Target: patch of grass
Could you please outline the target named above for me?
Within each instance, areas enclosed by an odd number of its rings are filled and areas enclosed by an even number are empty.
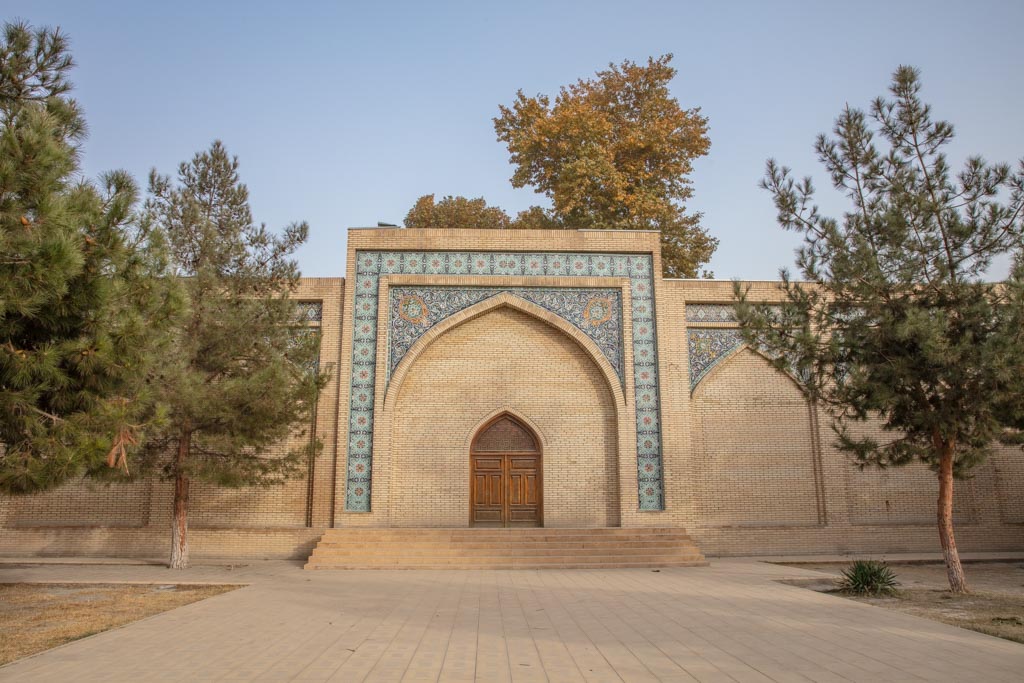
[[[0,585],[0,665],[59,645],[238,588],[238,585],[118,584],[41,584],[19,583]]]
[[[894,595],[899,584],[894,573],[890,567],[883,562],[872,560],[856,560],[843,570],[838,585],[839,589],[844,592],[862,595]]]
[[[848,565],[836,563],[800,563],[793,566],[820,572],[818,579],[805,576],[783,582],[823,592],[829,592],[862,602],[969,629],[1024,644],[1024,564],[1018,560],[972,561],[967,571],[971,594],[954,594],[949,592],[945,566],[940,562],[897,562],[901,585],[899,592],[892,597],[871,597],[835,592],[835,583]]]
[[[903,589],[895,597],[881,598],[850,597],[856,600],[980,632],[1024,644],[1024,596],[1003,593],[981,592],[954,594],[944,590],[922,589]]]

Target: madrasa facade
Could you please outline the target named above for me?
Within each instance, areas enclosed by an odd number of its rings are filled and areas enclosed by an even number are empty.
[[[546,527],[571,529],[648,528],[685,530],[707,556],[936,552],[936,476],[924,466],[861,470],[835,448],[828,418],[807,403],[797,383],[744,343],[732,308],[733,282],[662,278],[658,233],[625,231],[413,230],[382,228],[349,231],[345,278],[305,278],[295,295],[304,323],[321,335],[320,367],[331,377],[318,402],[311,429],[323,444],[300,477],[276,487],[228,489],[193,482],[189,531],[193,557],[303,558],[329,529]],[[165,556],[170,530],[172,484],[156,479],[128,484],[74,483],[43,494],[0,498],[0,555]],[[1018,449],[999,447],[973,477],[956,483],[955,522],[961,551],[1024,550],[1024,462]],[[752,299],[768,302],[781,300],[777,282],[748,282]]]

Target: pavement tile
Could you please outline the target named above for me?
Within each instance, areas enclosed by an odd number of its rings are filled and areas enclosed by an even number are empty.
[[[194,582],[245,583],[247,587],[69,644],[0,668],[0,681],[524,681],[628,681],[751,681],[847,683],[854,681],[1019,681],[1024,679],[1024,645],[778,583],[777,579],[806,576],[805,570],[746,560],[716,560],[707,568],[594,570],[304,571],[295,562],[253,562],[243,565],[200,565],[180,573],[149,564],[0,564],[0,581]]]

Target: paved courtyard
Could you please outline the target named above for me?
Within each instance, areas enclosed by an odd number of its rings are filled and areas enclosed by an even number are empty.
[[[322,681],[923,681],[1024,681],[1024,649],[1022,645],[783,584],[778,579],[815,575],[802,570],[743,560],[717,560],[708,568],[648,570],[436,571],[359,571],[303,572],[297,562],[254,562],[239,566],[199,566],[182,573],[147,565],[0,565],[0,581],[246,582],[246,587],[30,657],[0,669],[0,680],[35,681]]]

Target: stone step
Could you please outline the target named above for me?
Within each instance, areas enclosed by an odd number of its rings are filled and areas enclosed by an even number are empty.
[[[602,543],[609,544],[626,542],[631,543],[651,542],[656,543],[692,543],[692,539],[687,534],[677,535],[643,536],[623,536],[617,537],[580,535],[547,537],[541,536],[509,538],[490,536],[482,536],[474,538],[456,538],[452,539],[412,537],[386,538],[355,538],[332,536],[322,538],[321,543],[325,545],[348,545],[370,547],[388,544],[440,544],[471,547],[482,544],[494,544],[519,546],[537,544],[561,543],[566,544]]]
[[[486,560],[535,561],[546,562],[559,558],[573,558],[583,561],[600,561],[614,557],[619,561],[626,559],[633,562],[643,558],[681,559],[685,560],[700,559],[702,554],[692,551],[675,553],[655,552],[643,554],[607,552],[599,554],[580,554],[568,552],[554,551],[549,553],[528,555],[512,555],[490,552],[478,555],[452,555],[444,553],[402,554],[385,554],[369,556],[364,555],[332,554],[318,555],[315,559],[324,561],[337,559],[358,562],[401,562],[407,559],[418,560],[427,559],[448,562],[473,562]]]
[[[322,541],[317,547],[322,548],[340,548],[364,551],[370,551],[383,548],[399,547],[411,550],[424,548],[443,547],[465,550],[480,550],[492,548],[510,548],[526,550],[556,546],[566,548],[584,549],[610,547],[637,548],[667,548],[690,545],[693,543],[688,539],[657,540],[659,541],[627,539],[612,541],[583,539],[585,540],[543,542],[531,541],[516,543],[504,543],[496,541],[453,543],[447,543],[432,541],[414,541],[398,543],[382,542],[366,542]]]
[[[691,554],[683,556],[661,555],[631,556],[610,555],[592,556],[579,556],[567,554],[563,555],[542,556],[519,558],[500,556],[460,557],[430,556],[413,556],[382,558],[354,558],[350,557],[324,558],[315,564],[328,566],[336,564],[369,566],[396,566],[428,564],[471,568],[477,566],[497,563],[502,564],[540,566],[572,564],[591,566],[598,566],[611,563],[682,563],[687,564],[705,562],[701,555]]]
[[[306,569],[365,569],[414,568],[521,569],[554,567],[619,568],[623,567],[704,566],[706,562],[699,550],[683,529],[674,528],[625,528],[569,529],[532,528],[512,529],[403,529],[333,529],[326,532],[306,563]]]
[[[416,562],[390,563],[374,563],[334,562],[306,566],[306,570],[355,569],[373,570],[394,569],[419,569],[468,570],[473,569],[484,570],[503,569],[532,570],[551,569],[596,569],[637,568],[641,569],[683,567],[706,567],[709,563],[705,560],[660,560],[656,559],[626,560],[611,560],[599,562],[582,562],[573,558],[562,558],[561,561],[553,561],[548,563],[518,562],[507,560],[491,560],[478,562],[471,565],[460,563],[441,562],[426,560]]]
[[[648,555],[694,555],[698,554],[692,547],[680,546],[673,548],[645,548],[640,550],[633,548],[595,548],[584,551],[578,549],[557,547],[545,548],[531,548],[527,550],[514,550],[503,548],[488,548],[470,551],[445,548],[420,548],[414,549],[386,548],[369,552],[355,549],[334,549],[316,548],[309,559],[333,557],[387,558],[394,557],[422,557],[426,556],[443,557],[543,557],[547,555],[566,555],[574,557],[593,557],[607,555],[623,555],[633,557],[640,557]]]
[[[360,537],[379,538],[383,536],[392,537],[472,537],[482,535],[499,535],[503,537],[518,536],[548,536],[585,534],[595,536],[652,535],[661,535],[686,534],[685,530],[676,528],[617,527],[613,528],[553,528],[549,527],[537,528],[522,527],[518,528],[483,527],[474,529],[428,528],[390,528],[386,529],[370,528],[327,529],[324,536],[341,535],[348,537]]]
[[[408,549],[398,548],[383,548],[370,551],[363,549],[331,548],[316,548],[309,558],[330,557],[378,557],[423,556],[428,555],[452,557],[499,556],[516,557],[527,557],[551,555],[565,555],[590,556],[608,554],[642,556],[657,554],[664,555],[699,554],[699,550],[691,546],[678,546],[655,548],[620,548],[614,547],[581,549],[554,546],[543,548],[534,548],[521,550],[502,548],[487,548],[467,550],[440,547]]]
[[[483,539],[472,541],[401,540],[393,541],[356,541],[333,539],[322,540],[319,545],[323,547],[340,547],[369,550],[385,547],[404,547],[411,548],[440,546],[467,549],[484,549],[489,547],[520,548],[526,549],[539,547],[560,546],[570,548],[605,547],[667,547],[685,545],[694,545],[692,539],[684,537],[653,540],[649,539],[624,538],[617,540],[594,539],[581,537],[565,539],[535,539],[523,541],[503,541],[496,539]]]

